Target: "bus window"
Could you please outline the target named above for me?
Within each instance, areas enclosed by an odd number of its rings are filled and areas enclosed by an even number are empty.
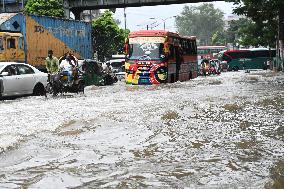
[[[18,40],[18,45],[19,49],[24,49],[24,41],[23,37],[19,37]]]
[[[163,51],[164,45],[163,43],[141,43],[143,44],[136,43],[132,43],[134,44],[130,44],[129,53],[129,59],[131,60],[137,59],[141,59],[154,60],[161,59],[161,55],[163,55]]]
[[[189,41],[190,47],[190,54],[192,55],[193,54],[197,54],[197,50],[196,43],[195,41]],[[204,51],[206,50],[200,50],[203,52],[199,54],[206,53]]]
[[[7,41],[7,47],[8,49],[12,48],[15,49],[16,48],[15,39],[13,38],[8,38]]]
[[[258,51],[253,51],[254,58],[255,57],[269,57],[270,55],[269,56],[269,51],[267,50],[260,50]]]
[[[0,39],[0,51],[4,50],[3,38],[1,36]]]
[[[174,47],[171,43],[170,48],[169,59],[173,59],[174,57]]]
[[[230,58],[234,59],[247,58],[251,58],[252,56],[251,52],[249,51],[238,51],[234,52],[226,52],[226,53]]]
[[[224,53],[222,59],[220,60],[230,62],[232,59],[230,56]]]

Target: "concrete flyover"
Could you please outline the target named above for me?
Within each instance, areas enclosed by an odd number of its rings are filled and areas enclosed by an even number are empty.
[[[84,10],[107,9],[120,8],[131,7],[152,6],[157,5],[161,5],[180,4],[187,3],[208,2],[213,2],[213,0],[69,0],[64,0],[65,16],[66,14],[67,18],[70,12],[68,11],[72,11],[74,14],[76,19],[79,18],[80,13]],[[214,0],[215,1],[223,1],[221,0]]]

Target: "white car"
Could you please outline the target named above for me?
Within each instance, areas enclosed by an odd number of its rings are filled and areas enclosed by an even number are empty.
[[[124,66],[125,62],[125,58],[122,58],[118,59],[112,59],[109,61],[112,68],[113,72],[116,76],[119,79],[117,80],[121,80],[125,79],[125,68]],[[116,56],[120,56],[122,55],[118,55]],[[123,55],[124,57],[126,56],[124,55]]]
[[[44,95],[45,93],[45,89],[48,82],[48,74],[40,71],[34,67],[30,65],[24,63],[8,62],[0,62],[0,98],[3,97],[11,96],[30,95],[30,94],[37,95]]]

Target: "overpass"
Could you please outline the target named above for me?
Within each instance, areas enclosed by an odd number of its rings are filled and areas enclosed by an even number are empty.
[[[178,4],[189,3],[206,2],[221,1],[225,1],[223,0],[64,0],[64,3],[65,15],[68,19],[71,10],[75,16],[76,20],[80,18],[80,13],[84,10],[107,9],[121,8],[130,7],[153,6],[158,5],[163,5]]]

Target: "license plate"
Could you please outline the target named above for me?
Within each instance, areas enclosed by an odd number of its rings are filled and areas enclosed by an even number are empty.
[[[148,81],[148,79],[140,79],[141,83],[147,83]]]

